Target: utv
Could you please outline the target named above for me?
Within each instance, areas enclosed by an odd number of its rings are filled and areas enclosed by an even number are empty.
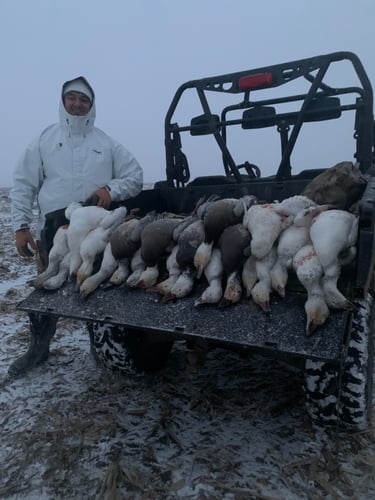
[[[292,277],[288,282],[286,298],[272,296],[270,316],[246,299],[234,306],[220,309],[214,306],[194,308],[195,293],[177,301],[161,304],[155,294],[124,287],[97,290],[83,302],[71,283],[54,292],[35,290],[17,306],[32,316],[35,328],[48,328],[47,318],[63,316],[89,321],[124,327],[132,340],[130,348],[140,368],[159,367],[167,358],[174,340],[195,341],[199,339],[223,346],[250,349],[292,361],[303,362],[305,369],[305,390],[307,407],[313,420],[327,422],[342,422],[361,429],[370,423],[372,403],[374,225],[375,202],[373,96],[370,81],[358,57],[351,52],[337,52],[286,63],[189,81],[178,88],[167,112],[165,124],[166,179],[155,183],[152,189],[144,189],[136,198],[123,202],[129,210],[137,208],[141,216],[152,210],[182,214],[190,213],[202,197],[240,198],[245,193],[252,194],[265,203],[300,194],[312,179],[350,154],[368,180],[359,198],[359,229],[356,259],[342,271],[339,284],[341,292],[357,306],[354,311],[332,310],[327,322],[311,336],[305,335],[304,290]],[[211,174],[191,176],[195,153],[196,172]],[[218,174],[217,163],[222,163],[222,173]],[[193,109],[197,109],[196,115],[188,121]],[[188,150],[194,142],[195,147],[189,156]],[[304,138],[306,150],[301,146]]]

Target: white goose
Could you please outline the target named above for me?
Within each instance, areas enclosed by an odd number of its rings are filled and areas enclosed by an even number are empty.
[[[285,289],[288,278],[288,265],[296,252],[310,241],[309,231],[309,227],[298,227],[293,224],[293,225],[284,230],[281,234],[277,246],[277,259],[273,267],[270,272],[272,287],[281,297],[285,297]]]
[[[341,269],[340,257],[340,253],[344,252],[348,252],[351,256],[355,256],[355,248],[358,232],[358,217],[351,213],[341,210],[330,210],[321,213],[313,220],[310,231],[310,237],[317,255],[324,271],[322,279],[322,284],[328,306],[333,308],[342,309],[352,309],[353,305],[337,288],[337,283]]]
[[[130,264],[130,268],[131,272],[125,282],[128,286],[132,287],[136,287],[140,277],[143,271],[145,270],[146,266],[142,258],[141,253],[140,247],[134,254],[131,260]]]
[[[295,216],[302,210],[312,207],[316,207],[318,205],[314,201],[307,197],[302,195],[296,195],[285,199],[280,202],[275,203],[275,211],[280,214],[287,216]]]
[[[117,268],[118,264],[116,260],[113,256],[110,243],[108,241],[103,254],[103,257],[99,271],[92,275],[86,278],[83,282],[80,287],[80,297],[85,298],[96,289],[97,289],[99,285],[111,276],[115,270]]]
[[[285,297],[285,288],[288,277],[288,269],[291,265],[291,260],[298,250],[310,242],[310,229],[313,218],[322,212],[329,209],[330,205],[317,205],[306,197],[296,196],[285,200],[280,205],[284,207],[285,212],[295,216],[292,225],[281,232],[277,246],[277,260],[273,268],[270,273],[272,282],[272,287],[281,297]],[[294,199],[299,203],[290,206]],[[300,207],[306,205],[308,207],[297,211]],[[293,206],[296,211],[292,214]]]
[[[145,268],[140,275],[138,281],[134,286],[147,289],[153,286],[157,281],[159,277],[159,263],[156,264],[151,266],[146,266]]]
[[[242,285],[242,281],[240,273],[237,269],[227,276],[226,281],[226,286],[224,291],[224,295],[219,305],[221,308],[238,303],[241,299],[243,291]]]
[[[317,328],[325,323],[329,316],[329,309],[325,300],[325,295],[321,283],[321,279],[323,275],[323,269],[312,244],[307,244],[300,249],[293,257],[293,267],[301,284],[303,285],[307,292],[307,299],[304,306],[307,319],[306,326],[306,334],[309,335],[314,332]]]
[[[246,260],[243,266],[242,273],[242,281],[246,296],[248,299],[251,295],[251,291],[257,281],[257,277],[256,268],[255,264],[256,260],[254,256],[250,255]]]
[[[262,259],[255,259],[255,268],[257,276],[258,281],[251,290],[251,296],[253,300],[264,312],[269,313],[270,311],[270,304],[271,282],[270,271],[274,265],[276,260],[276,248],[272,247],[268,254]]]
[[[183,270],[172,287],[170,292],[168,294],[164,295],[160,302],[165,303],[177,299],[185,297],[191,293],[194,287],[195,269],[189,267]]]
[[[208,265],[204,268],[204,273],[208,283],[208,286],[203,292],[199,298],[195,300],[194,305],[195,307],[199,306],[203,304],[213,304],[217,303],[222,299],[223,293],[222,285],[223,267],[221,253],[218,248],[214,248]]]
[[[257,259],[262,259],[267,256],[273,246],[281,231],[290,226],[293,221],[292,217],[288,217],[275,211],[276,203],[270,203],[272,204],[253,205],[248,209],[244,216],[243,221],[244,226],[247,227],[252,237],[250,245],[252,254]]]
[[[119,207],[109,213],[100,221],[98,225],[87,234],[81,243],[79,251],[82,263],[77,271],[77,285],[80,286],[86,278],[90,276],[93,270],[94,262],[97,256],[101,255],[106,247],[111,234],[116,227],[120,225],[126,215],[127,211],[126,207]]]
[[[69,250],[67,236],[67,230],[69,226],[65,225],[58,228],[53,240],[53,245],[49,253],[48,262],[48,266],[45,271],[37,276],[33,281],[33,286],[36,288],[42,288],[45,281],[55,275],[59,272],[59,267],[62,261]]]
[[[54,290],[60,288],[64,283],[67,279],[69,275],[70,263],[70,251],[64,257],[60,263],[58,273],[43,282],[43,288],[47,290]]]
[[[99,222],[110,212],[102,207],[88,206],[83,207],[77,203],[72,203],[66,208],[65,215],[70,222],[67,235],[69,249],[71,253],[70,266],[70,277],[76,274],[82,262],[80,254],[80,246],[83,240],[90,231],[98,226]]]
[[[117,260],[117,268],[112,275],[109,280],[110,285],[118,286],[122,285],[126,280],[128,277],[130,273],[130,266],[129,259],[127,258],[122,258],[124,259]],[[112,244],[111,246],[111,251],[112,249]]]
[[[176,257],[178,250],[178,245],[175,245],[168,257],[166,261],[166,266],[168,274],[168,277],[154,286],[147,290],[151,292],[156,292],[162,295],[166,295],[170,293],[173,286],[176,282],[181,273],[181,270],[177,262]]]

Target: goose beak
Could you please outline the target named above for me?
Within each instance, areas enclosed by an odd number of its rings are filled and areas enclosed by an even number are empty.
[[[200,279],[203,273],[204,269],[200,264],[197,268],[196,266],[196,278],[199,279]]]
[[[259,305],[264,312],[265,313],[268,315],[270,315],[271,312],[270,303],[267,299],[267,301],[259,302]]]
[[[319,325],[314,323],[312,320],[308,320],[306,326],[306,335],[309,336],[316,331]]]
[[[228,299],[224,297],[223,297],[219,303],[218,306],[218,308],[222,309],[232,305],[234,303]]]
[[[176,299],[176,295],[170,292],[169,293],[165,295],[160,299],[160,303],[167,303]]]
[[[80,291],[80,298],[81,300],[85,300],[89,294],[90,292],[87,290],[84,290]]]

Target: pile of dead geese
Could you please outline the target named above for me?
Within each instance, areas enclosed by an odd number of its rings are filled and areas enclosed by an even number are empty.
[[[275,292],[284,298],[289,273],[293,271],[306,291],[306,334],[310,333],[327,321],[330,308],[346,309],[351,307],[351,302],[338,290],[337,283],[342,267],[355,258],[358,229],[358,217],[347,209],[335,199],[325,203],[317,203],[318,195],[310,189],[279,202],[263,203],[250,194],[239,199],[229,198],[219,199],[214,196],[199,203],[192,214],[183,216],[176,214],[152,212],[141,218],[128,214],[125,206],[109,211],[102,208],[73,203],[65,210],[69,224],[58,229],[49,256],[49,267],[34,279],[33,287],[56,290],[67,281],[75,280],[81,297],[86,297],[104,283],[116,286],[140,287],[160,294],[160,303],[190,295],[197,280],[204,283],[203,291],[194,302],[195,307],[205,304],[216,304],[221,307],[239,302],[244,296],[253,301],[266,313],[270,311],[270,294]],[[102,259],[96,270],[94,265],[99,255]],[[323,184],[327,187],[327,174]]]

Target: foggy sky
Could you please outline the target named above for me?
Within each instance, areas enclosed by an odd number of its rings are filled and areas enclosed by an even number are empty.
[[[58,120],[58,106],[62,82],[80,75],[84,75],[95,89],[97,112],[96,125],[126,146],[136,157],[144,168],[144,181],[151,182],[165,178],[164,130],[165,114],[176,89],[187,80],[244,70],[337,51],[352,51],[360,57],[373,84],[375,80],[375,61],[372,38],[375,9],[374,0],[284,0],[266,0],[262,2],[247,0],[107,0],[0,0],[0,29],[1,64],[0,93],[2,100],[0,167],[0,187],[11,187],[13,169],[24,148],[46,127]],[[351,158],[343,158],[338,152],[338,161]]]

